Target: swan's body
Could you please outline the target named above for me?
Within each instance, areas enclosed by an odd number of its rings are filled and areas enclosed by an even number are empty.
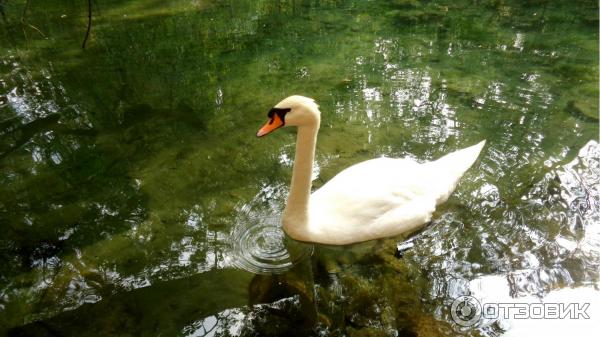
[[[409,159],[379,158],[358,163],[344,170],[311,195],[312,170],[317,136],[320,122],[320,111],[312,99],[300,96],[292,96],[283,100],[269,113],[270,121],[259,131],[258,136],[262,136],[284,125],[298,126],[296,153],[289,196],[282,220],[284,230],[291,238],[301,241],[337,245],[343,245],[398,235],[411,232],[428,222],[437,205],[445,202],[466,170],[475,162],[485,142],[451,153],[435,161],[421,164]]]

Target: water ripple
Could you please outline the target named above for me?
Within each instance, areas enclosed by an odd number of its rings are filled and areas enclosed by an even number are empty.
[[[240,221],[231,232],[230,241],[232,243],[233,263],[238,268],[257,274],[275,274],[282,273],[288,270],[305,258],[312,254],[313,246],[297,242],[287,237],[281,227],[278,217],[266,217],[250,216],[250,221]]]

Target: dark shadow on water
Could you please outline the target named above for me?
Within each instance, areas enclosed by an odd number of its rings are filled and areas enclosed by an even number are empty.
[[[50,318],[13,328],[8,331],[8,336],[107,336],[124,335],[155,336],[159,335],[172,336],[178,335],[184,326],[199,318],[212,315],[229,308],[241,307],[248,304],[244,299],[248,297],[248,284],[252,275],[232,269],[210,271],[187,278],[157,283],[151,286],[113,295],[93,304],[85,304],[76,309],[64,312]],[[208,296],[208,294],[219,294],[219,296]]]

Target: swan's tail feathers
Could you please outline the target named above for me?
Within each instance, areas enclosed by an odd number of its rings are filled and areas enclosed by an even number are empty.
[[[433,162],[440,170],[448,172],[452,174],[461,176],[472,166],[479,156],[480,153],[486,142],[485,139],[477,144],[469,147],[452,152],[444,156]]]
[[[485,139],[477,144],[448,154],[435,161],[429,163],[434,166],[434,172],[443,172],[436,178],[444,180],[444,182],[440,182],[440,186],[444,191],[439,194],[438,203],[445,202],[456,186],[459,180],[468,169],[474,164],[486,142]]]

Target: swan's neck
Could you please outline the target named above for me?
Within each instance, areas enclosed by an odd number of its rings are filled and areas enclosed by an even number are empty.
[[[297,136],[296,152],[294,162],[291,185],[286,207],[283,216],[283,224],[288,232],[296,233],[300,233],[308,226],[309,214],[309,205],[312,181],[312,173],[317,136],[319,124],[312,126],[302,126],[298,127]]]

